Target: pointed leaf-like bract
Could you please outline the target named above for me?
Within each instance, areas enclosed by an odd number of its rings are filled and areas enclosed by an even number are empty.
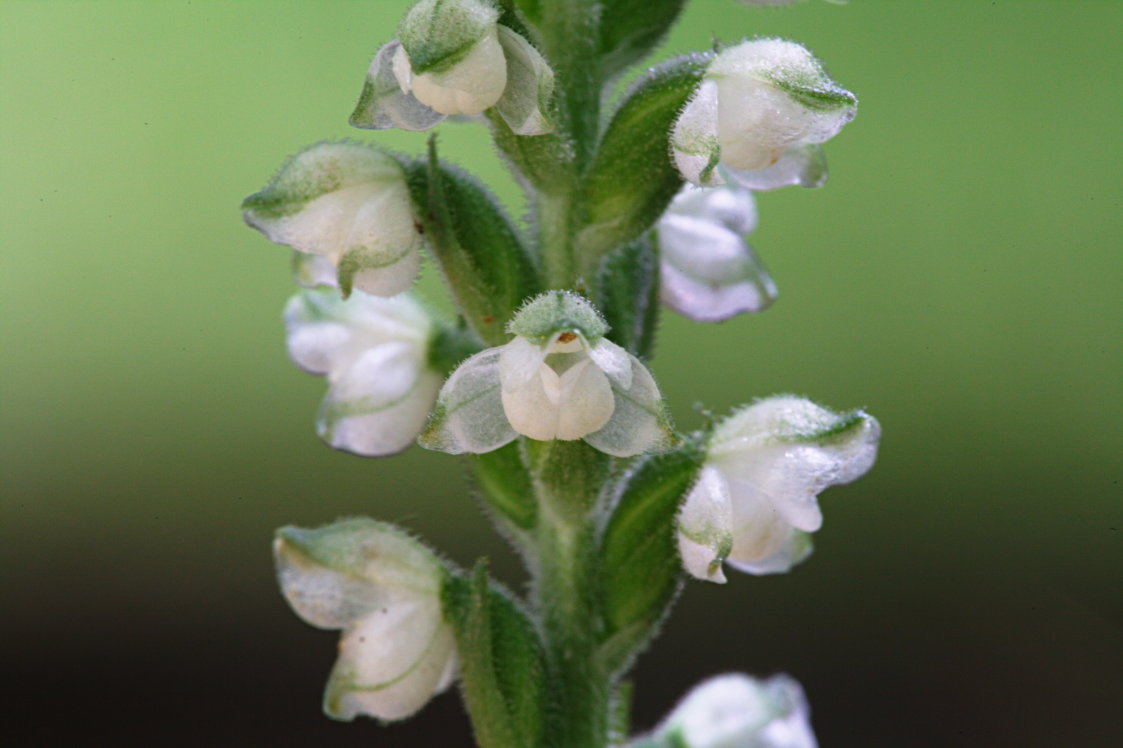
[[[682,184],[682,176],[671,161],[668,148],[668,139],[673,123],[705,73],[710,56],[697,54],[673,59],[651,70],[634,85],[612,119],[586,181],[586,194],[589,225],[577,239],[586,267],[604,252],[635,239],[648,230],[663,212]]]
[[[537,507],[531,478],[521,458],[518,444],[513,443],[490,452],[471,456],[470,461],[474,475],[483,495],[483,499],[491,509],[523,531],[530,529],[536,524]]]
[[[648,360],[653,353],[657,329],[660,293],[659,261],[652,237],[646,235],[608,255],[603,262],[598,278],[598,305],[610,327],[607,337],[643,360]]]
[[[474,179],[459,169],[437,161],[435,142],[431,141],[428,161],[411,163],[407,168],[411,192],[424,226],[426,238],[454,297],[470,325],[483,341],[495,345],[506,341],[504,330],[507,321],[525,298],[537,291],[537,277],[534,265],[496,199]]]
[[[508,596],[489,583],[485,562],[480,561],[469,578],[449,576],[443,592],[444,605],[455,632],[458,649],[461,653],[461,682],[467,706],[480,748],[537,748],[547,742],[546,678],[545,663],[538,635],[527,617]]]
[[[602,3],[600,23],[601,38],[600,42],[601,64],[605,76],[611,76],[643,58],[659,44],[675,21],[685,4],[685,0],[664,0],[654,3],[649,0],[608,0]]]
[[[647,459],[626,477],[602,543],[602,591],[607,623],[607,639],[604,650],[605,662],[613,672],[623,668],[650,637],[665,615],[681,584],[682,570],[676,545],[675,516],[682,500],[695,480],[702,456],[691,447]]]

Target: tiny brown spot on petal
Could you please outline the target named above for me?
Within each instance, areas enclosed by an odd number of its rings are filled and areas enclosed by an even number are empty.
[[[556,342],[563,343],[567,343],[573,341],[577,336],[574,332],[566,332],[559,335]]]

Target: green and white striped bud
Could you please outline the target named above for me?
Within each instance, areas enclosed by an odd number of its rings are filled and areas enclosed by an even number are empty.
[[[419,272],[422,241],[402,167],[396,159],[380,151],[362,145],[345,143],[318,143],[293,156],[263,190],[246,198],[242,205],[245,221],[272,241],[302,252],[325,257],[335,268],[339,286],[346,297],[354,288],[379,296],[392,296],[408,289]]]
[[[722,562],[752,574],[784,573],[808,556],[811,550],[809,534],[819,530],[824,520],[816,496],[827,487],[853,482],[870,469],[874,462],[881,430],[877,420],[860,410],[838,415],[803,398],[779,396],[758,401],[718,423],[708,443],[705,462],[695,485],[683,503],[678,516],[679,551],[687,572],[700,579],[723,583]]]
[[[396,527],[366,518],[353,518],[312,530],[286,526],[276,532],[274,552],[281,591],[297,615],[314,627],[343,630],[338,658],[329,679],[324,697],[324,711],[334,719],[349,720],[361,714],[386,721],[401,720],[414,714],[434,695],[444,690],[455,680],[457,665],[454,631],[442,613],[441,594],[446,572],[431,551]]]
[[[514,316],[508,330],[515,336],[509,343],[486,350],[466,360],[445,383],[428,429],[419,440],[422,446],[452,453],[480,453],[492,451],[523,435],[536,440],[584,440],[596,449],[621,458],[669,445],[674,438],[659,390],[647,369],[636,357],[604,337],[608,327],[590,303],[572,292],[550,291],[532,300]]]
[[[700,186],[715,186],[725,181],[717,169],[718,164],[736,172],[765,172],[779,163],[790,151],[794,151],[780,173],[755,178],[756,190],[791,184],[794,165],[801,164],[806,172],[797,181],[811,187],[821,183],[821,160],[811,148],[833,137],[855,116],[857,98],[828,77],[819,61],[803,45],[778,39],[757,39],[723,50],[708,67],[705,78],[678,118],[671,136],[672,156],[684,178]]]

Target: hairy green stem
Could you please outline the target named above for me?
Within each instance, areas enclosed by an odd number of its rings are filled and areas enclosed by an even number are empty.
[[[611,674],[604,669],[597,655],[604,630],[604,616],[596,585],[596,499],[606,475],[607,459],[580,441],[570,442],[531,442],[528,448],[539,505],[537,539],[539,565],[533,583],[534,599],[541,618],[552,675],[563,701],[559,706],[557,748],[597,748],[607,745],[610,721]]]

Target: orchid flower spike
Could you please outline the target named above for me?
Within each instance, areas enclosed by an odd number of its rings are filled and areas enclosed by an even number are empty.
[[[507,330],[515,336],[507,344],[486,350],[467,359],[453,373],[439,393],[437,408],[419,443],[429,448],[456,454],[490,452],[521,435],[538,440],[585,440],[590,446],[614,456],[627,457],[669,445],[674,440],[661,395],[647,368],[634,356],[604,337],[609,328],[590,303],[572,292],[548,291],[525,305],[513,318]]]
[[[287,526],[277,531],[273,547],[281,590],[296,614],[314,627],[343,630],[338,658],[330,676],[324,696],[324,710],[332,718],[349,721],[362,714],[386,721],[402,720],[418,711],[432,696],[445,690],[455,679],[457,668],[454,631],[442,614],[441,593],[445,571],[430,550],[395,527],[366,518],[357,518],[310,530]]]
[[[757,222],[755,203],[751,191],[739,187],[701,188],[685,185],[656,226],[660,253],[661,298],[664,304],[690,319],[703,322],[723,321],[739,313],[763,311],[777,298],[777,289],[766,269],[744,237],[755,229]]]
[[[330,387],[317,416],[317,433],[332,447],[365,456],[385,456],[408,448],[420,433],[435,402],[442,378],[428,362],[433,324],[427,312],[408,295],[380,299],[356,291],[347,301],[331,290],[303,290],[291,298],[284,311],[288,350],[293,362],[310,373],[326,376]]]
[[[354,143],[318,143],[293,156],[263,190],[246,198],[242,205],[245,222],[263,233],[271,242],[289,246],[300,252],[324,257],[335,270],[337,282],[345,297],[355,288],[379,296],[392,296],[408,289],[418,274],[423,237],[419,231],[403,169],[396,159],[378,150]]]
[[[809,721],[809,709],[803,691],[798,682],[785,675],[777,675],[762,681],[740,674],[728,674],[711,678],[692,689],[652,734],[629,744],[635,748],[816,748],[817,743]]]
[[[802,398],[779,396],[758,401],[720,422],[710,437],[703,466],[678,515],[678,545],[685,569],[693,576],[707,581],[724,582],[721,566],[724,561],[739,570],[758,575],[787,572],[811,553],[810,534],[821,528],[823,518],[816,496],[827,487],[849,483],[864,475],[874,464],[880,433],[879,422],[861,410],[839,415]]]
[[[351,124],[370,129],[400,128],[419,131],[433,127],[449,115],[477,115],[494,107],[510,128],[518,135],[542,135],[553,129],[546,113],[553,93],[554,75],[539,51],[514,30],[498,23],[499,11],[489,0],[422,0],[412,7],[401,24],[399,39],[389,42],[374,56]]]
[[[729,179],[751,189],[760,190],[796,184],[811,187],[820,186],[826,179],[826,166],[819,145],[837,134],[856,114],[857,98],[830,79],[817,59],[803,45],[778,39],[760,39],[744,42],[721,52],[708,66],[705,77],[675,123],[671,136],[671,149],[674,162],[685,179],[699,186],[717,186]]]

